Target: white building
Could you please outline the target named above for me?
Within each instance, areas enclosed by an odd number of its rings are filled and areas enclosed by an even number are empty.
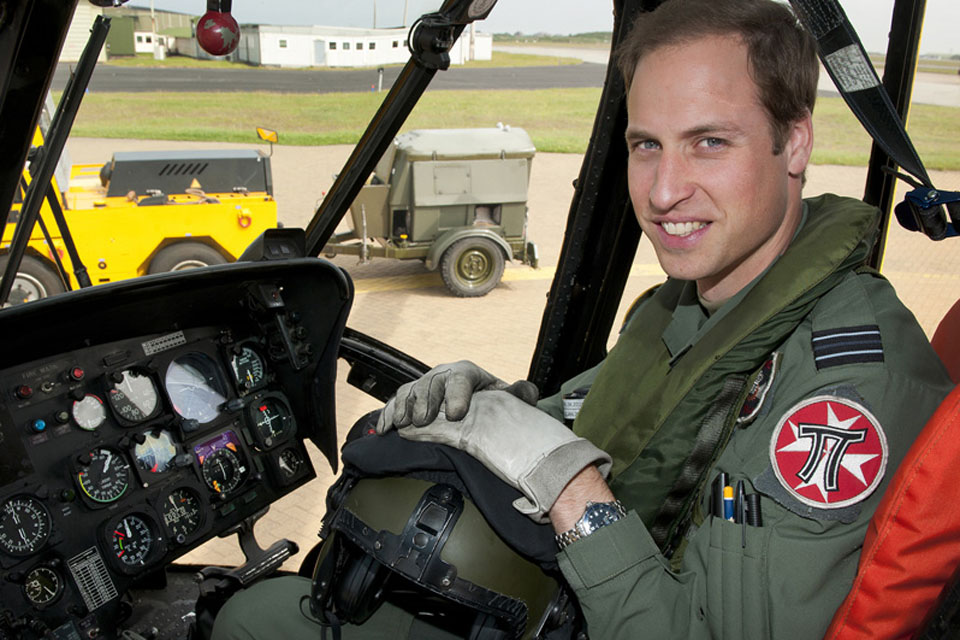
[[[237,59],[251,64],[286,67],[373,67],[406,62],[410,56],[406,46],[407,28],[371,29],[340,27],[304,26],[243,25],[241,29],[241,39],[236,53]],[[492,56],[492,35],[466,30],[450,52],[451,64],[462,64],[470,59],[489,60]]]
[[[101,15],[102,11],[99,7],[93,5],[88,2],[81,2],[76,5],[71,23],[59,58],[60,62],[74,62],[78,61],[89,37],[91,28],[97,16]],[[106,59],[106,51],[102,49],[97,61],[102,61]]]
[[[170,48],[173,38],[148,31],[134,31],[135,45],[135,53],[154,53],[155,43],[166,49]]]

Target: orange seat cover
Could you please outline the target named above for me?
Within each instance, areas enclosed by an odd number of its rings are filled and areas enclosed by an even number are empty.
[[[856,577],[850,592],[834,616],[826,635],[831,640],[910,638],[921,624],[960,561],[960,505],[956,469],[960,460],[960,387],[956,387],[946,398],[924,428],[898,469],[868,527]]]
[[[958,300],[944,316],[933,336],[931,343],[946,367],[954,383],[960,383],[960,300]]]

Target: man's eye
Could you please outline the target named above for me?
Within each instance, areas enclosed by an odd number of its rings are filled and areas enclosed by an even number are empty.
[[[640,140],[631,144],[631,148],[637,150],[643,151],[658,150],[660,147],[658,143],[654,140]]]
[[[715,137],[708,137],[701,140],[701,145],[710,148],[718,148],[724,146],[727,142],[723,139]]]

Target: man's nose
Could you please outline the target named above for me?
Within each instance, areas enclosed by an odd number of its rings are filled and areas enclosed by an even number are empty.
[[[694,190],[694,185],[690,166],[682,152],[678,150],[663,150],[660,155],[653,182],[650,189],[649,198],[651,205],[658,210],[667,211],[691,196]]]

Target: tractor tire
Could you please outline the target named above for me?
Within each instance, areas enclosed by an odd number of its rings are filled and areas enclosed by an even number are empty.
[[[11,306],[65,292],[64,285],[58,274],[39,258],[29,255],[24,255],[14,281],[6,306]],[[8,261],[8,255],[1,255],[0,260],[0,279]]]
[[[482,237],[460,239],[445,251],[440,262],[441,275],[446,286],[454,295],[461,297],[477,297],[485,295],[499,284],[503,274],[505,263],[505,256],[500,247],[491,240]]]
[[[151,274],[182,270],[226,263],[226,259],[214,248],[199,242],[180,242],[161,249],[151,261],[147,272]]]

